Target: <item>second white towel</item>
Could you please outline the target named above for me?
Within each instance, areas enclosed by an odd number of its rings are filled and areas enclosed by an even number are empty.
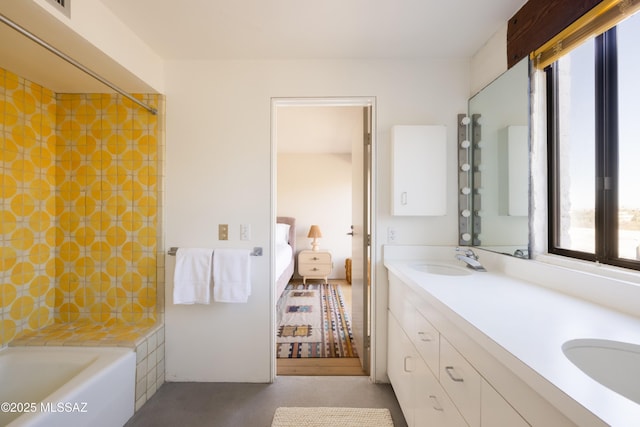
[[[251,293],[250,272],[250,251],[245,249],[215,249],[213,259],[213,298],[215,302],[236,303],[246,303]]]

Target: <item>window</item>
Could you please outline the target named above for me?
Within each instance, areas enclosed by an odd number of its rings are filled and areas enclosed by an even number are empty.
[[[636,269],[640,269],[640,132],[637,127],[640,117],[640,58],[636,45],[640,38],[640,14],[636,14],[599,36],[588,40],[558,59],[545,69],[547,77],[549,164],[549,251],[558,254]]]

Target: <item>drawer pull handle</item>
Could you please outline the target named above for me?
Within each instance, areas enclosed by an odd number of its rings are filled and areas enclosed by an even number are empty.
[[[433,339],[431,335],[426,332],[418,332],[418,334],[420,337],[421,341],[425,342],[429,342],[433,341]]]
[[[455,382],[463,382],[464,380],[463,378],[456,375],[455,374],[454,367],[452,366],[447,366],[446,365],[445,370],[450,378],[452,380]]]
[[[315,260],[319,260],[319,258],[314,256],[312,259],[312,260],[317,261]]]
[[[401,195],[401,205],[407,205],[407,192],[402,192]]]
[[[437,396],[433,395],[429,395],[429,398],[432,402],[432,406],[434,410],[439,411],[444,411],[443,407],[442,407],[437,398]]]
[[[410,373],[414,371],[413,367],[411,363],[407,363],[413,359],[409,356],[405,356],[407,357],[404,357],[403,366],[404,364],[403,368],[405,372]]]
[[[313,269],[312,267],[312,271],[318,271],[318,268],[314,267]]]

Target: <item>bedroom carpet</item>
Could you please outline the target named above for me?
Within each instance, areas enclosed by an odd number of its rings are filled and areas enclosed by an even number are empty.
[[[278,302],[278,314],[277,343],[276,354],[278,358],[353,358],[357,356],[351,328],[351,322],[349,314],[345,307],[343,298],[339,286],[332,284],[299,284],[289,283]]]

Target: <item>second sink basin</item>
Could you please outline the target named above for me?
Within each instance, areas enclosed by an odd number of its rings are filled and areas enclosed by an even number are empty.
[[[471,274],[471,271],[465,268],[443,263],[433,262],[418,262],[416,263],[410,264],[410,267],[415,270],[421,272],[435,275],[452,276],[465,276]]]
[[[640,388],[637,381],[640,377],[640,345],[608,340],[594,339],[574,339],[566,342],[562,347],[563,352],[570,361],[593,379],[608,388],[640,404]]]

